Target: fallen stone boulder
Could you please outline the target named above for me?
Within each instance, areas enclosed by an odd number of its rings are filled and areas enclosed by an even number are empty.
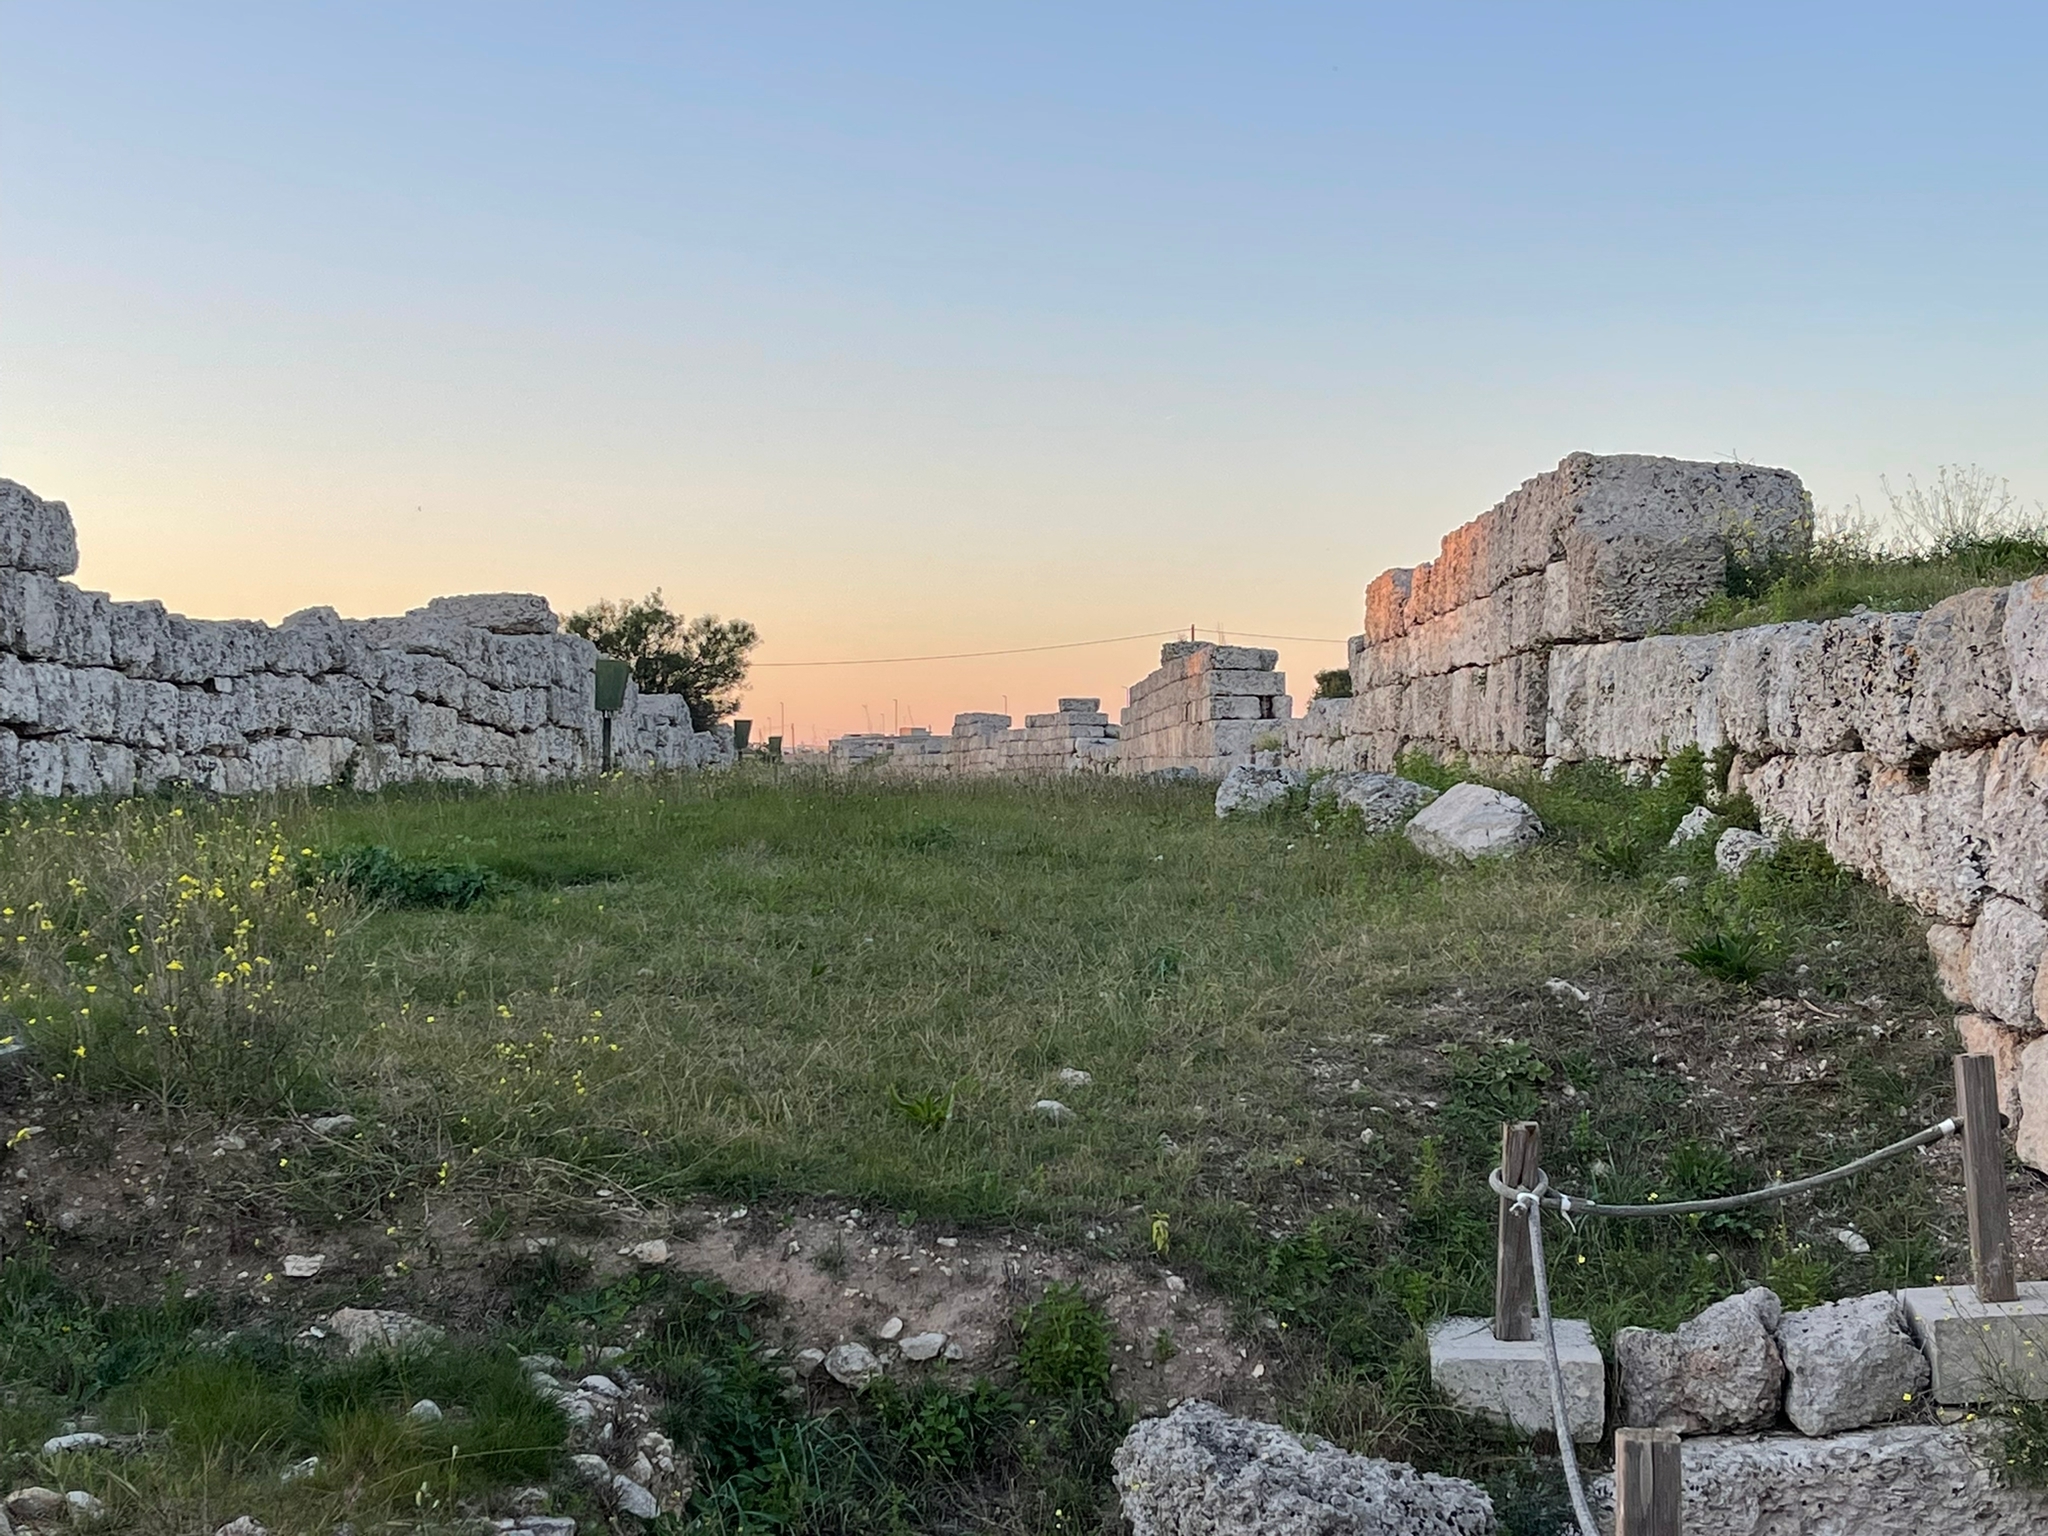
[[[1774,1333],[1783,1311],[1778,1297],[1767,1288],[1757,1287],[1714,1304],[1670,1334],[1639,1328],[1623,1328],[1614,1335],[1613,1350],[1620,1382],[1620,1422],[1627,1426],[1672,1428],[1688,1435],[1766,1428],[1776,1421],[1783,1400],[1786,1371]]]
[[[552,635],[559,629],[559,623],[546,598],[538,594],[518,593],[494,593],[447,596],[431,599],[426,606],[410,613],[488,630],[502,635]]]
[[[1775,837],[1741,828],[1731,827],[1722,832],[1715,845],[1715,863],[1720,872],[1737,877],[1754,861],[1773,857],[1781,846]]]
[[[1705,806],[1694,806],[1680,821],[1667,842],[1667,847],[1675,849],[1708,834],[1719,819],[1718,814]]]
[[[1215,803],[1216,815],[1220,818],[1262,812],[1284,803],[1290,791],[1302,783],[1304,776],[1297,770],[1241,765],[1231,769],[1218,787]]]
[[[1545,830],[1538,816],[1524,801],[1498,790],[1470,782],[1451,786],[1409,821],[1404,834],[1421,852],[1440,860],[1472,860],[1509,855],[1537,841]]]
[[[1481,1488],[1459,1479],[1420,1473],[1410,1466],[1351,1454],[1312,1436],[1297,1435],[1276,1425],[1234,1418],[1211,1404],[1190,1400],[1165,1417],[1139,1421],[1114,1454],[1114,1480],[1134,1536],[1458,1536],[1488,1536],[1497,1529],[1491,1501]]]
[[[1687,1536],[1935,1536],[1936,1532],[1981,1536],[2022,1536],[2048,1529],[2048,1492],[2002,1487],[1994,1469],[2002,1463],[1992,1426],[1981,1420],[1971,1424],[1894,1426],[1814,1439],[1793,1435],[1686,1438],[1682,1443],[1682,1527]],[[1596,1505],[1612,1510],[1612,1478],[1602,1478],[1589,1492]]]
[[[443,1337],[443,1330],[407,1313],[385,1309],[341,1308],[307,1330],[307,1337],[331,1340],[341,1345],[350,1356],[381,1352],[403,1352],[425,1348]]]
[[[1397,827],[1417,810],[1434,800],[1438,792],[1428,786],[1390,774],[1372,772],[1336,772],[1317,779],[1309,787],[1310,808],[1356,810],[1366,831],[1378,833]]]
[[[1909,1333],[1895,1298],[1890,1293],[1877,1293],[1783,1314],[1775,1331],[1788,1377],[1786,1411],[1793,1424],[1808,1436],[1822,1436],[1881,1423],[1896,1417],[1926,1390],[1931,1377],[1929,1362]]]

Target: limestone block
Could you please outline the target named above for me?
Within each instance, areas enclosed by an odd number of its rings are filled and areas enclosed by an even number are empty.
[[[2021,582],[2008,589],[2003,633],[2010,676],[2012,712],[2020,730],[2036,733],[2048,732],[2048,575]]]
[[[1914,752],[1909,724],[1918,670],[1918,653],[1914,645],[1920,619],[1919,613],[1883,614],[1867,658],[1867,674],[1845,677],[1842,685],[1851,697],[1861,697],[1857,728],[1863,748],[1881,761],[1900,764]]]
[[[74,667],[53,663],[33,663],[28,669],[33,675],[36,692],[36,713],[38,729],[106,739],[115,735],[120,687],[125,678],[110,669]]]
[[[180,705],[179,691],[175,685],[122,675],[116,688],[114,738],[145,749],[168,750],[176,746]]]
[[[65,585],[53,577],[36,573],[0,568],[0,647],[24,657],[38,659],[51,657],[56,653],[60,595]]]
[[[112,662],[111,628],[112,604],[107,594],[82,590],[60,581],[56,588],[56,630],[49,654],[55,659],[74,666],[106,667]]]
[[[2014,1027],[1977,1013],[1962,1013],[1955,1020],[1963,1052],[1992,1056],[1996,1073],[1999,1111],[2009,1126],[2020,1123],[2021,1102],[2019,1088],[2022,1055],[2025,1047],[2039,1036],[2037,1032]]]
[[[2018,1105],[2015,1151],[2021,1162],[2038,1171],[2048,1172],[2048,1036],[2035,1036],[2020,1047],[2013,1088]],[[2003,1101],[2003,1083],[2001,1079],[2001,1097]]]
[[[1548,654],[1542,751],[1570,762],[1588,759],[1656,760],[1690,744],[1710,751],[1721,745],[1718,699],[1713,681],[1722,636],[1658,636],[1639,641],[1557,647]]]
[[[1860,752],[1809,756],[1784,755],[1765,760],[1745,779],[1745,787],[1756,804],[1764,827],[1773,834],[1820,842],[1837,862],[1869,878],[1881,878],[1880,853],[1873,840],[1870,807],[1870,780],[1874,765],[1870,757]]]
[[[109,605],[109,644],[111,665],[134,676],[153,678],[167,611],[159,601],[114,602]]]
[[[554,681],[558,635],[506,635],[494,633],[484,636],[480,652],[484,665],[482,676],[494,686],[507,690],[547,686]]]
[[[46,501],[13,480],[0,479],[0,566],[55,577],[68,576],[77,570],[78,556],[75,529],[68,507],[62,501]]]
[[[1674,1428],[1685,1434],[1761,1428],[1776,1421],[1783,1397],[1785,1369],[1774,1334],[1782,1309],[1776,1294],[1758,1287],[1716,1303],[1670,1334],[1639,1328],[1623,1328],[1614,1335],[1613,1347],[1619,1375],[1621,1422],[1629,1426]]]
[[[353,626],[343,621],[332,607],[314,607],[292,613],[270,635],[270,654],[266,664],[270,670],[309,676],[361,669],[365,651]]]
[[[1950,1002],[1966,1008],[1971,1003],[1968,974],[1972,930],[1969,926],[1936,923],[1927,932],[1928,945],[1934,960],[1938,982],[1944,995]]]
[[[1991,749],[1983,790],[1982,827],[1986,845],[1985,872],[1990,888],[2023,902],[2038,911],[2048,910],[2048,741],[2026,735],[2010,735]]]
[[[1400,716],[1397,729],[1400,737],[1408,742],[1439,742],[1447,739],[1450,697],[1450,684],[1447,677],[1438,675],[1413,678],[1400,692]]]
[[[10,654],[0,653],[0,721],[15,727],[34,727],[40,723],[41,715],[37,684],[38,666],[24,662]]]
[[[1447,1318],[1430,1329],[1431,1380],[1455,1408],[1526,1435],[1556,1433],[1544,1347],[1538,1341],[1503,1342],[1494,1338],[1489,1318]],[[1598,1442],[1604,1428],[1606,1368],[1588,1322],[1576,1319],[1553,1320],[1566,1399],[1566,1415],[1574,1442]]]
[[[1284,674],[1270,670],[1234,669],[1220,669],[1201,672],[1193,679],[1195,697],[1221,695],[1268,697],[1283,694],[1286,686]]]
[[[1738,827],[1728,827],[1721,832],[1715,844],[1714,854],[1716,867],[1722,874],[1739,877],[1753,862],[1770,860],[1778,851],[1781,844],[1777,838]]]
[[[1786,1415],[1807,1436],[1828,1435],[1881,1423],[1900,1416],[1923,1393],[1930,1379],[1930,1365],[1907,1329],[1897,1301],[1890,1293],[1876,1293],[1783,1314],[1776,1331],[1787,1374]]]
[[[1385,772],[1333,772],[1314,781],[1309,788],[1309,806],[1356,812],[1365,831],[1377,833],[1393,829],[1437,796],[1435,789]]]
[[[1412,572],[1408,567],[1385,570],[1370,582],[1365,593],[1364,636],[1373,645],[1397,638],[1406,631],[1406,606],[1410,596]]]
[[[1188,657],[1189,674],[1205,671],[1235,671],[1272,672],[1278,664],[1278,650],[1202,642]]]
[[[1967,1532],[1974,1536],[2027,1536],[2048,1526],[2048,1494],[2004,1487],[1997,1473],[1998,1449],[1993,1428],[1982,1421],[1967,1424],[1890,1426],[1815,1440],[1796,1435],[1691,1437],[1683,1442],[1683,1530],[1686,1536],[1927,1536]],[[1612,1478],[1607,1476],[1591,1490],[1596,1503],[1612,1508]]]
[[[20,740],[12,731],[0,730],[0,799],[11,799],[19,797],[22,793],[20,758]]]
[[[413,693],[420,698],[460,712],[467,707],[471,688],[486,689],[487,685],[472,681],[470,674],[446,659],[432,654],[422,653],[409,657]]]
[[[1941,754],[1923,776],[1910,768],[1883,767],[1872,772],[1869,795],[1871,836],[1885,883],[1893,893],[1929,914],[1953,922],[1971,921],[1986,892],[1986,846],[1983,831],[1983,787],[1991,753],[1979,750]]]
[[[1518,798],[1469,781],[1452,786],[1408,822],[1404,833],[1417,848],[1431,857],[1448,860],[1472,860],[1509,855],[1539,839],[1544,829],[1532,809]]]
[[[1739,630],[1722,637],[1715,671],[1716,709],[1726,740],[1742,751],[1759,755],[1793,750],[1798,746],[1795,677],[1802,652],[1813,643],[1818,627],[1804,622]]]
[[[559,623],[546,598],[536,594],[514,593],[495,593],[440,597],[430,600],[424,609],[411,610],[407,616],[422,615],[432,620],[479,628],[504,635],[548,635],[557,632]]]
[[[1980,588],[1945,599],[1921,615],[1913,643],[1918,658],[1908,725],[1915,745],[1937,752],[1994,740],[2014,728],[2013,681],[2005,638],[2008,592],[2003,588]]]
[[[2048,948],[2048,920],[2008,897],[1994,897],[1984,903],[1972,933],[1969,953],[1968,992],[1976,1009],[2010,1025],[2031,1029],[2038,1024],[2034,1006],[2035,983],[2044,948]]]
[[[1911,1327],[1932,1366],[1932,1396],[1941,1404],[1962,1405],[2015,1397],[2048,1399],[2048,1281],[2020,1281],[2015,1302],[1982,1303],[1970,1286],[1937,1286],[1907,1289],[1900,1294]]]
[[[1489,1497],[1474,1484],[1348,1453],[1329,1443],[1269,1424],[1233,1418],[1209,1403],[1188,1400],[1166,1417],[1139,1420],[1113,1455],[1114,1481],[1133,1536],[1444,1536],[1491,1536],[1497,1526]]]

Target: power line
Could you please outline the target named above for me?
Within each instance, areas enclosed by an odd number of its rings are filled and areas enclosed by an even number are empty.
[[[1071,649],[1144,640],[1177,637],[1185,632],[1175,629],[1088,640],[968,652],[872,658],[857,658],[803,661],[762,661],[749,663],[752,668],[771,668],[834,667],[895,664],[994,657]],[[1255,632],[1230,630],[1215,632],[1240,634],[1247,637],[1324,644],[1343,644],[1347,642],[1328,638],[1260,634]]]

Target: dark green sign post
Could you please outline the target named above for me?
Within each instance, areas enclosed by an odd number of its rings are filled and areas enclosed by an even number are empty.
[[[602,773],[608,775],[612,770],[612,750],[613,716],[623,708],[630,675],[630,667],[626,661],[600,656],[595,663],[595,706],[602,719]]]

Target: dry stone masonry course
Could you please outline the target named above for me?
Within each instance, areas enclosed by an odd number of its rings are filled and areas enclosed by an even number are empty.
[[[0,480],[0,794],[45,796],[137,793],[180,782],[224,795],[347,782],[366,789],[417,779],[474,783],[547,782],[596,771],[601,738],[592,685],[594,646],[560,630],[546,599],[531,593],[441,597],[400,617],[350,622],[328,607],[301,610],[274,627],[257,621],[194,621],[153,602],[118,602],[64,580],[77,566],[76,536],[67,506]],[[697,731],[681,697],[630,695],[616,726],[616,761],[630,770],[702,766],[731,756],[723,735]]]

